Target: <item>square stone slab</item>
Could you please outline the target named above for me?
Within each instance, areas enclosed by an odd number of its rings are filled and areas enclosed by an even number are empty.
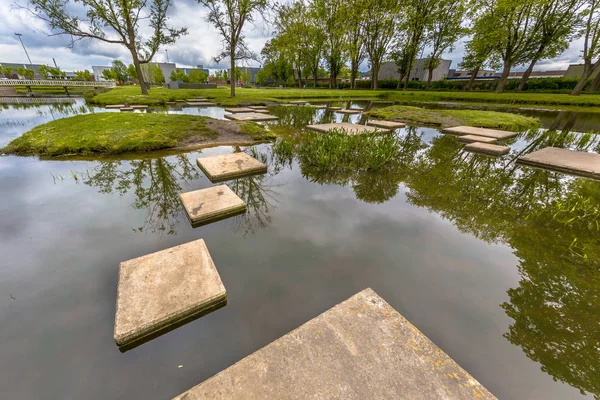
[[[278,117],[257,112],[253,110],[253,112],[244,113],[228,114],[224,115],[224,117],[231,120],[244,121],[264,121],[277,120]]]
[[[457,126],[443,129],[444,132],[457,135],[474,135],[481,136],[490,137],[494,138],[498,140],[502,140],[512,138],[518,135],[518,133],[506,131],[474,127],[466,126]]]
[[[372,133],[375,132],[389,132],[389,130],[375,127],[342,122],[343,123],[316,124],[318,125],[307,125],[307,129],[309,129],[317,132],[326,133],[332,130],[341,130],[348,134]]]
[[[244,213],[246,209],[245,203],[226,185],[221,185],[195,191],[180,194],[180,198],[192,225],[195,227],[224,219]]]
[[[120,263],[114,332],[114,340],[118,346],[129,346],[161,331],[172,325],[226,302],[226,290],[216,269],[204,241],[201,239]]]
[[[235,108],[225,108],[224,110],[231,113],[250,113],[256,111],[252,108],[246,107],[239,107]]]
[[[132,105],[131,108],[136,109],[147,109],[148,107],[148,105]]]
[[[492,400],[497,398],[492,394],[371,289],[366,289],[287,334],[177,397],[176,400],[190,400],[209,399],[213,400],[298,399],[342,399],[346,400],[389,399],[448,400],[467,399]]]
[[[186,105],[191,106],[204,107],[217,106],[214,103],[206,101],[201,101],[203,102],[197,101],[199,102],[187,102]]]
[[[359,114],[363,111],[352,109],[345,109],[336,111],[338,113],[349,115]]]
[[[238,152],[230,154],[199,158],[197,160],[198,165],[212,182],[227,180],[239,177],[267,172],[267,165],[257,160],[244,152]]]
[[[293,100],[295,101],[291,101],[288,103],[293,104],[304,104],[308,102],[304,100]]]
[[[253,110],[267,110],[267,106],[250,106],[247,108],[249,108]]]
[[[333,106],[329,106],[328,108],[327,106],[327,109],[336,111],[338,110],[342,110],[342,107]]]
[[[174,105],[177,103],[175,102],[166,102],[167,105]]]
[[[106,105],[105,108],[108,109],[120,109],[126,107],[125,104],[115,104],[113,105]]]
[[[493,143],[497,141],[497,139],[489,137],[473,135],[461,135],[463,136],[458,136],[457,139],[459,142],[468,143],[476,142],[487,143]]]
[[[582,151],[577,151],[552,147],[548,147],[517,158],[518,163],[544,168],[550,169],[570,174],[582,176],[600,180],[600,155],[595,153],[590,153]]]
[[[466,145],[464,148],[467,151],[489,155],[498,156],[508,154],[511,148],[507,146],[502,146],[494,144],[478,142],[474,142]]]
[[[386,129],[396,129],[400,128],[405,127],[405,123],[397,122],[393,121],[377,120],[372,120],[367,123],[367,125]]]

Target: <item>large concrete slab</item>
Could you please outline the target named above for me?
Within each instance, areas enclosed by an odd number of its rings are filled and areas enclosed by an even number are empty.
[[[175,400],[224,399],[230,400],[276,399],[280,400],[297,399],[386,400],[391,399],[447,400],[466,399],[492,400],[494,396],[372,290],[366,289],[186,392],[176,397]]]
[[[220,185],[204,189],[180,194],[180,198],[182,202],[192,226],[196,227],[244,213],[246,209],[245,203],[226,185]]]
[[[484,154],[488,155],[497,156],[508,154],[510,151],[510,147],[506,146],[502,146],[494,144],[478,142],[474,142],[466,145],[464,148],[466,151]]]
[[[119,110],[122,112],[130,112],[135,110],[131,107],[123,107]]]
[[[341,123],[331,123],[325,124],[307,125],[307,129],[309,129],[318,132],[325,133],[329,132],[333,130],[339,130],[343,131],[348,134],[372,133],[375,132],[389,132],[389,130],[381,128],[377,128],[372,126],[367,126],[343,122]]]
[[[335,112],[343,114],[348,115],[360,114],[362,112],[361,110],[349,109],[342,109]]]
[[[591,153],[551,147],[548,147],[532,153],[522,156],[517,159],[518,163],[544,168],[595,179],[600,179],[600,155],[595,153]]]
[[[267,110],[268,107],[266,106],[249,106],[247,107],[253,110]]]
[[[370,120],[372,121],[368,121],[367,125],[386,129],[396,129],[400,128],[405,127],[405,123],[397,122],[393,121],[377,120]]]
[[[267,172],[267,165],[257,160],[244,152],[236,152],[238,153],[199,158],[197,160],[198,165],[212,182],[221,181],[235,178]]]
[[[327,107],[327,109],[335,111],[340,110],[342,110],[342,107],[334,106],[331,106]]]
[[[231,113],[250,113],[256,111],[252,108],[248,107],[236,107],[232,108],[225,108],[224,110]]]
[[[105,108],[108,109],[120,109],[126,107],[126,105],[124,104],[116,104],[112,105],[106,105]]]
[[[148,107],[148,105],[131,105],[131,108],[136,109],[147,109]]]
[[[253,110],[253,112],[244,113],[228,114],[224,115],[226,119],[241,121],[253,121],[257,122],[264,121],[276,120],[279,118],[275,116],[257,112]]]
[[[288,103],[293,104],[304,104],[308,102],[304,100],[293,100],[295,101],[291,101]]]
[[[462,135],[457,137],[458,142],[469,143],[477,142],[486,143],[493,143],[497,141],[497,139],[489,137],[474,135]]]
[[[187,102],[186,105],[193,106],[205,107],[216,106],[216,104],[208,101],[195,101],[191,102]]]
[[[201,239],[120,263],[114,332],[114,340],[118,346],[130,348],[138,343],[144,342],[147,337],[169,329],[172,324],[177,324],[192,317],[226,303],[226,290],[217,271],[204,241]]]
[[[514,132],[491,129],[474,127],[468,126],[455,126],[457,127],[445,128],[443,131],[447,133],[458,135],[474,135],[494,138],[498,140],[503,140],[515,137],[519,133]]]

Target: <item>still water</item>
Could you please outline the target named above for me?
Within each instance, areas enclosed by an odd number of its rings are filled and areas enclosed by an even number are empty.
[[[361,290],[371,287],[500,399],[581,399],[600,395],[600,260],[599,223],[600,182],[515,165],[514,156],[551,145],[598,152],[599,141],[590,135],[542,132],[523,134],[511,144],[511,155],[498,159],[464,153],[456,139],[429,128],[406,127],[393,135],[399,156],[379,172],[315,164],[303,148],[268,144],[245,148],[223,147],[176,155],[156,154],[111,160],[42,160],[9,156],[0,157],[0,255],[0,385],[3,399],[168,399],[192,387]],[[112,342],[118,266],[123,261],[200,238],[204,237],[228,293],[228,306],[122,354]],[[240,149],[270,164],[268,174],[226,182],[249,205],[247,214],[193,229],[183,212],[178,193],[213,186],[195,165],[196,157],[230,153]],[[24,109],[4,108],[0,114],[0,146],[39,123],[74,113],[101,111],[78,103],[71,107],[43,106]],[[341,118],[321,110],[291,111],[275,110],[286,127]],[[178,110],[222,117],[221,108]]]

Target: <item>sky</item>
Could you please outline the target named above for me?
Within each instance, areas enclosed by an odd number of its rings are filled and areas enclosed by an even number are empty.
[[[70,38],[65,36],[47,36],[51,32],[44,22],[31,15],[28,11],[15,6],[15,2],[25,6],[27,0],[0,0],[0,40],[0,62],[27,63],[27,58],[18,37],[13,33],[21,33],[32,63],[53,65],[53,57],[61,69],[67,71],[90,69],[92,65],[108,65],[115,59],[120,59],[128,64],[132,61],[128,50],[119,44],[110,44],[95,40],[78,41],[73,48],[69,48]],[[212,59],[223,50],[222,41],[215,28],[206,21],[206,10],[194,0],[176,0],[169,11],[169,25],[176,27],[188,27],[188,34],[178,40],[176,44],[160,49],[153,61],[160,62],[167,62],[167,49],[169,61],[183,67],[202,65],[210,70],[228,68],[226,59],[218,64]],[[562,55],[554,59],[540,61],[534,69],[543,70],[566,69],[569,64],[581,62],[582,40],[575,40]],[[251,50],[259,54],[265,43],[272,35],[272,27],[260,18],[257,22],[246,26],[244,34]],[[456,68],[464,53],[464,40],[457,43],[456,47],[452,52],[444,54],[444,58],[452,60],[452,68]],[[361,72],[370,69],[365,61],[361,66]],[[523,70],[527,66],[514,68],[514,70]],[[256,66],[256,62],[250,62],[247,66]],[[427,56],[427,48],[423,54]]]

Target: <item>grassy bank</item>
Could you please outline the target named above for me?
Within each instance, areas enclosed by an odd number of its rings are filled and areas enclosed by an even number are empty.
[[[151,88],[148,96],[141,95],[139,87],[133,86],[115,88],[89,98],[90,103],[102,105],[123,103],[157,105],[164,104],[168,101],[182,100],[199,96],[207,97],[220,105],[255,104],[264,104],[268,102],[283,102],[294,99],[319,100],[341,100],[348,99],[387,100],[401,102],[439,102],[456,101],[460,102],[535,105],[541,105],[558,107],[563,106],[595,107],[600,105],[600,95],[590,95],[572,96],[565,94],[541,93],[502,93],[498,94],[491,92],[434,92],[430,91],[362,90],[306,89],[266,89],[238,88],[234,98],[229,97],[229,87],[220,87],[216,89],[185,89],[173,90],[161,88]]]
[[[219,143],[219,139],[229,142],[263,140],[271,137],[263,127],[253,123],[238,123],[230,121],[222,121],[200,116],[135,113],[99,113],[77,116],[56,120],[36,127],[10,142],[2,151],[9,154],[51,156],[98,154],[117,154],[129,152],[143,152],[163,149],[192,146],[199,143]]]
[[[394,105],[373,110],[365,113],[369,118],[400,121],[412,123],[447,127],[461,125],[466,125],[487,128],[493,128],[514,131],[524,131],[533,128],[537,128],[541,125],[537,119],[516,114],[492,111],[472,110],[458,110],[454,109],[440,110],[427,109],[409,106],[400,106]]]

